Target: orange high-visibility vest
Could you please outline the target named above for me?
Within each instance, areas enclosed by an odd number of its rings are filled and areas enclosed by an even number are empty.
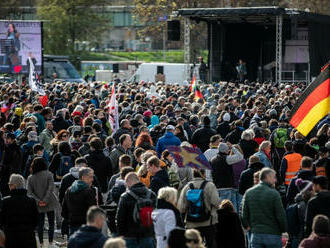
[[[326,176],[326,171],[324,166],[318,166],[320,167],[316,167],[316,176]]]
[[[300,169],[301,162],[302,158],[302,155],[298,153],[290,153],[292,154],[288,154],[285,156],[284,157],[287,161],[287,169],[285,175],[285,184],[288,185],[289,185],[291,180],[296,174]]]

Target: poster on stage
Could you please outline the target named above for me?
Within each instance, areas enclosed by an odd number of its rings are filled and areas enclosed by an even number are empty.
[[[0,21],[0,73],[23,73],[28,74],[29,70],[29,57],[31,57],[35,67],[37,73],[41,74],[42,64],[42,23],[39,21],[8,21]],[[20,71],[17,70],[18,67]]]

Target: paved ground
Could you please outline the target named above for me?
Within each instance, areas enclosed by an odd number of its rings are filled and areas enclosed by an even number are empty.
[[[62,235],[58,233],[55,233],[54,236],[53,248],[67,247],[66,243],[66,239],[62,237]],[[43,248],[48,248],[49,247],[48,238],[48,233],[46,230],[44,233],[44,241]],[[39,243],[39,240],[36,234],[36,239],[38,244],[38,248],[42,248],[41,247]]]

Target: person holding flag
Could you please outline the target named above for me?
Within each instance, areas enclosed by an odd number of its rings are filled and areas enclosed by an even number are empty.
[[[48,102],[48,97],[45,92],[41,83],[40,78],[35,69],[35,64],[32,57],[29,57],[28,59],[30,68],[29,71],[29,86],[33,92],[34,91],[37,92],[40,97],[39,100],[43,107],[46,107]]]
[[[194,100],[197,101],[200,99],[203,99],[204,102],[204,98],[203,95],[200,90],[199,84],[196,82],[196,78],[197,77],[193,76],[193,79],[190,86],[190,92],[193,92],[194,94]]]
[[[109,122],[111,127],[112,135],[113,136],[119,128],[119,122],[118,107],[118,103],[116,99],[116,97],[115,82],[112,87],[110,100],[108,105],[109,113]]]

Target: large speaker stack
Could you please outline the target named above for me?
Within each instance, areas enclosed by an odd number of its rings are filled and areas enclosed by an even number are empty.
[[[180,39],[180,21],[178,20],[174,20],[170,21],[167,21],[168,38],[169,41],[179,41]]]

